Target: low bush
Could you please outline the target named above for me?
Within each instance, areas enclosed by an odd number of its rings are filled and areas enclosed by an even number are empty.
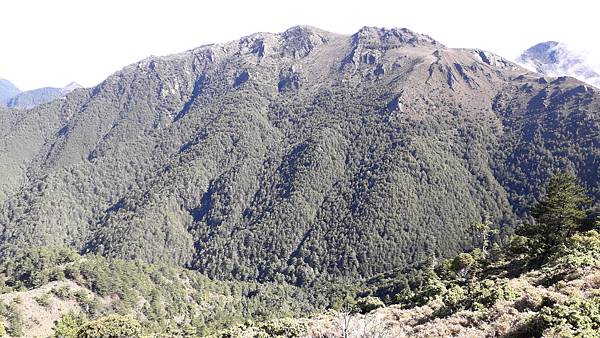
[[[536,318],[539,325],[545,336],[578,337],[600,337],[600,298],[594,298],[590,299],[581,299],[573,300],[566,304],[561,304],[550,307],[544,307],[538,314]]]
[[[380,299],[375,297],[369,296],[367,297],[359,298],[356,304],[356,308],[359,312],[364,314],[385,306],[384,302]]]
[[[77,338],[92,338],[103,337],[107,338],[118,337],[140,337],[142,332],[142,328],[139,322],[130,316],[124,316],[117,314],[111,314],[111,315],[92,321],[85,323],[78,331]]]
[[[82,325],[86,322],[86,318],[83,315],[70,312],[61,317],[61,319],[55,322],[53,338],[77,338],[77,334]]]

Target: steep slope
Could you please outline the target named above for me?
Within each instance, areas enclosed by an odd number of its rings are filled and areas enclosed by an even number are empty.
[[[302,285],[320,278],[340,277],[359,278],[422,261],[430,255],[447,256],[475,243],[470,225],[487,213],[506,231],[526,204],[540,193],[539,183],[558,167],[573,167],[593,191],[598,184],[598,92],[572,79],[545,79],[483,50],[449,49],[431,38],[403,29],[364,28],[352,36],[333,34],[309,27],[295,27],[281,34],[255,34],[227,44],[206,46],[168,57],[152,57],[127,67],[89,91],[76,91],[63,100],[30,110],[5,134],[0,145],[1,173],[6,177],[0,189],[2,233],[0,247],[4,256],[29,245],[65,244],[82,251],[190,267],[220,278],[286,281]]]
[[[600,88],[600,66],[594,65],[588,57],[583,53],[572,49],[565,44],[554,41],[550,41],[537,44],[524,51],[517,60],[518,63],[529,69],[548,76],[572,76]]]
[[[0,106],[4,106],[5,102],[12,97],[13,97],[21,92],[16,86],[9,81],[4,79],[0,79]]]
[[[26,109],[35,107],[35,106],[49,102],[59,98],[63,98],[67,94],[76,89],[83,88],[76,83],[72,83],[62,88],[45,87],[19,93],[6,100],[6,107],[13,108]]]

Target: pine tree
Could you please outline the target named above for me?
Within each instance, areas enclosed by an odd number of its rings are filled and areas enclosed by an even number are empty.
[[[534,224],[529,224],[517,229],[517,234],[527,238],[530,251],[535,254],[547,254],[565,242],[567,238],[571,237],[583,223],[586,217],[585,207],[589,205],[590,199],[586,196],[584,188],[579,185],[574,175],[567,173],[559,173],[552,177],[549,182],[546,190],[546,194],[532,210],[531,214],[535,220]]]

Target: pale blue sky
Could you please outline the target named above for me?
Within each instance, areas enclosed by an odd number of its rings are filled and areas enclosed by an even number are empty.
[[[149,56],[177,53],[203,44],[224,42],[259,31],[279,32],[295,25],[311,25],[334,32],[351,34],[363,26],[404,27],[430,35],[450,47],[475,47],[489,50],[511,59],[517,56],[519,52],[535,43],[550,40],[565,42],[575,48],[589,50],[592,56],[600,56],[600,45],[597,40],[599,7],[594,1],[574,0],[567,1],[529,0],[479,1],[471,0],[435,1],[429,0],[397,1],[377,1],[373,0],[347,1],[306,0],[300,1],[202,1],[180,0],[157,1],[113,0],[7,0],[0,3],[0,27],[2,46],[0,57],[0,77],[8,79],[24,90],[45,86],[63,86],[74,80],[85,86],[93,86],[124,66]]]

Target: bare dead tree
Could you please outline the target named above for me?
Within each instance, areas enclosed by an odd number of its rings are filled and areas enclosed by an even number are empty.
[[[339,325],[342,335],[343,338],[349,338],[350,326],[352,310],[351,306],[347,303],[345,303],[339,314]]]

